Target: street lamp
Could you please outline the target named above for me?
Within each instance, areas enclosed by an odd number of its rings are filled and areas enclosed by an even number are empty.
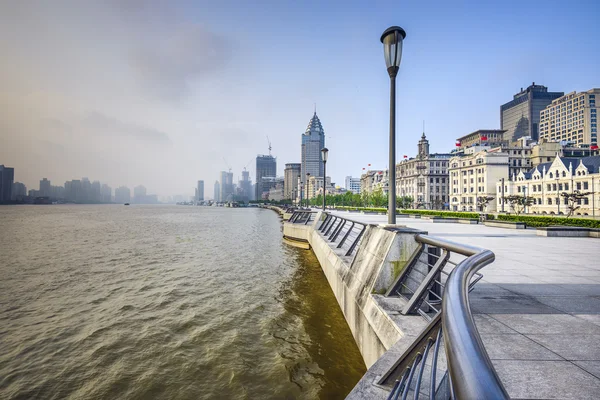
[[[297,183],[299,192],[298,201],[298,207],[301,208],[302,206],[302,200],[303,196],[301,179],[299,175],[297,178]]]
[[[396,76],[398,72],[401,60],[402,52],[402,45],[406,34],[404,30],[397,26],[392,26],[384,31],[380,39],[384,46],[384,56],[388,73],[390,77],[391,84],[390,95],[390,122],[389,145],[389,173],[388,175],[389,183],[388,222],[390,224],[396,224],[396,209],[395,172],[395,153],[396,149],[395,138],[395,90]]]
[[[309,186],[308,183],[310,175],[311,174],[307,172],[306,175],[306,182],[305,186],[306,198],[306,205],[308,209],[309,207],[309,199],[308,190]]]
[[[323,185],[323,206],[322,208],[324,212],[326,208],[326,164],[328,156],[328,149],[324,147],[321,151],[322,155],[323,163],[324,170],[323,168],[323,176],[324,180]]]

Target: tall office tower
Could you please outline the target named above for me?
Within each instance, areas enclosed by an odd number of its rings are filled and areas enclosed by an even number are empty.
[[[196,201],[204,201],[204,181],[202,180],[198,180],[197,185],[197,190]]]
[[[263,186],[262,178],[265,177],[276,178],[276,158],[270,155],[257,155],[256,160],[256,166],[255,199],[260,200],[264,191],[268,191],[269,189]]]
[[[285,164],[284,175],[284,199],[295,199],[297,196],[296,192],[297,190],[298,184],[297,180],[300,175],[301,171],[301,163],[289,163]]]
[[[213,198],[214,196],[214,202],[221,202],[220,193],[221,195],[221,186],[218,180],[216,180],[214,186],[214,193]]]
[[[500,106],[501,130],[506,130],[504,136],[504,140],[510,143],[515,141],[522,137],[528,136],[535,140],[539,138],[538,129],[540,118],[540,112],[554,100],[564,95],[564,92],[548,92],[548,88],[542,85],[536,85],[534,81],[533,84],[527,88],[514,95],[514,99]]]
[[[99,181],[93,181],[91,185],[90,200],[91,201],[97,203],[97,202],[101,202],[102,193],[101,184]]]
[[[90,181],[87,177],[83,177],[81,180],[81,196],[79,201],[84,202],[89,202],[92,198],[92,185]]]
[[[220,199],[222,202],[233,201],[233,173],[224,171],[220,171],[220,187],[221,191],[220,195]]]
[[[134,202],[140,204],[142,204],[146,202],[146,197],[147,191],[145,187],[141,185],[134,187]]]
[[[306,175],[308,172],[312,176],[323,177],[323,166],[321,150],[325,147],[325,137],[322,125],[315,111],[314,115],[311,119],[305,132],[302,136],[301,155],[301,172],[300,176],[303,183],[306,179]]]
[[[12,186],[12,191],[11,200],[22,200],[27,194],[27,190],[26,186],[22,183],[18,182],[14,182]]]
[[[131,193],[129,188],[124,186],[121,186],[115,190],[115,202],[118,203],[129,203],[131,200]]]
[[[49,197],[51,194],[51,182],[47,178],[43,178],[40,182],[39,191],[39,196],[45,197]]]
[[[589,146],[593,149],[597,149],[598,143],[597,133],[598,129],[597,117],[600,106],[600,88],[595,88],[582,93],[572,92],[555,100],[540,113],[540,138],[549,141],[556,142],[565,141],[577,145]],[[598,98],[599,102],[595,102]]]
[[[12,195],[12,188],[14,181],[14,168],[5,167],[4,165],[0,165],[0,203],[7,202],[11,201]]]
[[[112,188],[106,184],[103,184],[101,188],[101,197],[100,201],[104,203],[111,203],[112,201]]]
[[[251,199],[252,199],[253,195],[252,190],[252,183],[249,176],[249,171],[243,169],[242,174],[242,178],[239,182],[240,193],[242,197],[242,200],[247,201]]]

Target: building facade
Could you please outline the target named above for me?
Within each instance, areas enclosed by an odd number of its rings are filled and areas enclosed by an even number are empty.
[[[345,187],[346,191],[350,191],[355,194],[360,194],[361,190],[361,179],[359,178],[354,178],[351,176],[347,176],[345,179]]]
[[[538,165],[527,172],[521,172],[515,181],[497,181],[497,210],[507,212],[513,212],[507,202],[503,202],[501,192],[504,196],[515,195],[533,198],[533,203],[524,210],[529,214],[561,215],[568,214],[568,200],[561,193],[572,193],[576,191],[588,194],[577,203],[578,208],[572,215],[579,216],[600,216],[600,156],[593,156],[581,158],[571,158],[556,156],[553,161]]]
[[[197,192],[196,201],[204,201],[204,181],[202,180],[198,180],[197,183]]]
[[[12,188],[14,181],[14,168],[5,167],[4,165],[0,165],[0,203],[6,202],[10,202],[12,197]]]
[[[220,199],[221,191],[221,186],[218,180],[214,182],[214,191],[213,198],[214,202],[221,202],[221,197]]]
[[[27,195],[27,189],[25,184],[18,182],[14,182],[12,186],[12,190],[11,199],[13,201],[22,201]]]
[[[504,139],[510,143],[522,137],[530,137],[534,140],[539,139],[540,112],[554,100],[564,95],[564,92],[548,92],[548,88],[542,85],[535,85],[534,81],[531,85],[513,96],[513,100],[501,105],[500,109],[501,129],[506,131]]]
[[[429,144],[424,132],[418,144],[418,153],[416,158],[405,159],[396,165],[396,183],[395,187],[397,196],[402,197],[409,196],[413,198],[413,208],[439,209],[443,209],[448,207],[448,192],[449,188],[448,167],[449,159],[453,156],[450,154],[430,154],[429,149]]]
[[[124,204],[125,203],[129,203],[131,200],[131,192],[129,188],[124,186],[122,186],[115,189],[115,202]]]
[[[298,186],[298,179],[301,173],[301,163],[289,163],[285,164],[284,177],[284,199],[292,199],[297,197],[296,191]]]
[[[242,170],[242,179],[238,183],[238,196],[240,201],[247,202],[254,198],[254,193],[252,187],[252,183],[249,176],[251,174],[246,170]]]
[[[321,151],[325,146],[325,137],[322,125],[315,111],[313,116],[310,121],[304,134],[302,134],[301,155],[301,171],[300,176],[303,183],[306,179],[306,174],[310,172],[310,176],[323,177],[323,163]]]
[[[508,180],[509,162],[509,154],[500,151],[490,152],[486,150],[476,151],[480,149],[476,147],[467,150],[465,153],[450,158],[448,168],[450,183],[450,209],[454,211],[478,211],[477,202],[477,197],[492,197],[496,200],[496,182],[502,179]],[[490,201],[488,205],[481,211],[488,212],[492,212],[496,211],[497,201]]]
[[[220,198],[222,202],[226,202],[233,201],[234,190],[233,185],[233,173],[225,171],[220,171]]]
[[[318,194],[323,192],[323,177],[310,176],[308,180],[307,193],[308,199],[312,199],[318,196]],[[326,177],[326,183],[327,187],[325,188],[327,194],[332,194],[335,189],[331,183],[331,177]]]
[[[462,137],[458,138],[456,142],[456,145],[459,151],[474,146],[481,146],[486,145],[491,147],[508,145],[508,143],[505,139],[505,130],[485,129],[482,130],[478,130]]]
[[[575,92],[570,93],[554,100],[540,112],[540,138],[550,141],[556,142],[565,141],[572,144],[594,148],[598,149],[598,124],[597,120],[598,110],[598,104],[600,104],[600,89],[596,88],[588,91],[579,93]]]
[[[360,192],[368,194],[379,188],[383,189],[385,194],[387,193],[388,187],[388,170],[369,170],[361,175],[360,182]]]
[[[277,169],[276,166],[276,158],[270,155],[258,155],[256,158],[256,170],[255,193],[255,199],[262,199],[263,193],[268,192],[270,188],[263,185],[263,177],[268,177],[275,178]]]

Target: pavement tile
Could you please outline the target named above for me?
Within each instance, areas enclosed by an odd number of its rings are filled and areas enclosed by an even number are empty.
[[[600,326],[600,314],[592,314],[576,313],[578,314],[573,314],[577,317],[583,319],[596,325]]]
[[[600,361],[600,346],[597,345],[600,341],[600,334],[571,334],[567,335],[561,334],[529,334],[528,337],[567,360],[581,360]]]
[[[585,313],[594,314],[600,314],[600,299],[590,296],[536,296],[535,299],[544,304],[566,313],[575,314]]]
[[[474,296],[470,298],[471,309],[473,313],[498,314],[555,314],[559,311],[555,309],[539,302],[533,298],[519,295],[503,296]]]
[[[514,399],[561,399],[594,400],[598,399],[600,391],[600,380],[568,361],[548,361],[494,360],[493,364],[510,397]]]
[[[600,379],[600,361],[573,361],[573,363],[577,365],[591,374],[595,376]]]
[[[490,316],[522,334],[531,335],[543,333],[546,334],[560,334],[569,335],[577,333],[588,334],[596,334],[600,333],[598,326],[592,323],[572,315],[566,314],[491,314]]]
[[[539,282],[539,280],[533,280],[537,283],[529,283],[534,278],[528,278],[522,283],[513,283],[493,282],[504,288],[513,292],[527,296],[536,296],[573,295],[582,294],[577,288],[566,287],[563,285],[544,283]]]
[[[512,334],[516,334],[517,332],[503,324],[491,317],[485,314],[474,314],[474,318],[477,329],[480,335],[491,334],[489,333],[502,334],[507,333]]]
[[[491,360],[499,359],[522,360],[563,360],[560,356],[548,349],[525,336],[517,333],[513,334],[497,334],[487,333],[482,335],[482,339],[489,356]]]

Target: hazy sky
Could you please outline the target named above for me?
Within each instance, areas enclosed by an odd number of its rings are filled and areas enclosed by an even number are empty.
[[[457,137],[482,128],[499,128],[499,106],[533,81],[556,91],[580,91],[600,86],[600,48],[597,35],[600,1],[363,1],[359,2],[291,1],[161,1],[123,0],[101,1],[0,1],[0,163],[15,167],[15,179],[35,189],[43,176],[58,184],[85,176],[113,186],[145,184],[149,192],[161,195],[192,193],[197,179],[205,179],[205,196],[211,197],[214,180],[230,164],[236,181],[247,165],[254,180],[256,154],[268,154],[268,134],[281,176],[286,162],[299,162],[301,138],[316,105],[326,133],[326,145],[330,150],[328,173],[341,186],[346,175],[358,176],[368,163],[384,169],[387,165],[389,83],[379,37],[389,25],[401,25],[407,32],[398,83],[398,159],[415,154],[423,120],[432,151],[450,151]]]

